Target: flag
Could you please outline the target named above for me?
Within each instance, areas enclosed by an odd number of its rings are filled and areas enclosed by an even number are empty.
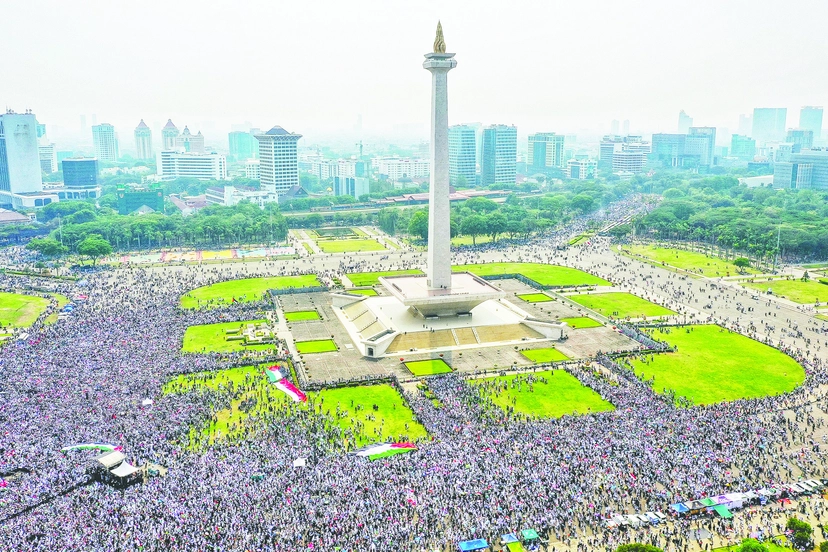
[[[412,443],[382,443],[368,446],[354,452],[357,456],[366,457],[370,460],[374,460],[391,456],[398,454],[410,452],[418,448]]]
[[[294,400],[294,402],[307,402],[307,396],[292,383],[286,379],[283,378],[275,383],[276,387],[282,391]]]

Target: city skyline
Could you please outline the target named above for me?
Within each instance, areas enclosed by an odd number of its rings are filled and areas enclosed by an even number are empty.
[[[803,106],[828,104],[825,82],[828,77],[820,65],[819,14],[828,15],[828,6],[808,2],[774,14],[774,26],[769,24],[763,2],[721,4],[679,2],[667,6],[642,0],[618,6],[599,1],[555,6],[529,1],[519,10],[469,9],[470,4],[408,3],[389,5],[373,2],[344,6],[329,2],[272,5],[260,2],[238,10],[212,5],[179,4],[173,9],[154,1],[137,8],[115,5],[88,11],[87,17],[76,19],[69,46],[64,21],[82,7],[50,2],[6,7],[10,19],[38,19],[38,41],[26,41],[21,28],[11,28],[0,39],[7,58],[4,72],[16,78],[5,79],[0,94],[5,104],[19,112],[31,107],[58,141],[79,131],[81,118],[110,122],[124,133],[143,118],[156,134],[166,120],[187,121],[211,140],[224,142],[231,126],[245,120],[265,129],[277,123],[316,140],[340,134],[419,138],[427,137],[425,86],[410,74],[424,46],[422,38],[438,18],[443,21],[449,50],[469,52],[462,61],[465,69],[452,91],[453,109],[449,123],[515,124],[523,136],[537,132],[596,134],[609,132],[611,120],[630,121],[630,133],[675,132],[677,112],[684,109],[696,125],[736,129],[739,116],[759,107],[785,107],[790,119]],[[92,29],[115,28],[120,36],[162,24],[173,31],[159,44],[121,40],[102,50]],[[551,35],[571,53],[556,59],[553,71],[527,70],[546,58],[546,45]],[[680,41],[671,48],[653,47],[675,41],[674,35],[689,28],[704,30],[706,41]],[[266,43],[275,34],[296,48],[268,57]],[[204,43],[199,55],[169,56],[195,37]],[[362,58],[381,68],[367,74],[351,61]],[[636,55],[636,72],[616,61],[620,55]],[[592,22],[587,28],[570,24],[585,17]],[[789,40],[794,23],[801,40]],[[85,60],[90,52],[97,56],[95,65]],[[273,70],[258,71],[265,60]],[[338,36],[335,47],[324,36]]]

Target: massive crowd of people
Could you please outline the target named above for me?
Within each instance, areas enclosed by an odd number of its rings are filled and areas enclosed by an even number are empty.
[[[765,300],[753,300],[768,313],[759,324],[752,310],[737,318],[696,308],[694,298],[703,293],[730,309],[749,299],[724,283],[691,280],[612,255],[600,239],[564,256],[556,247],[564,233],[522,244],[459,251],[454,262],[478,262],[495,259],[565,262],[606,276],[698,321],[714,321],[784,349],[807,368],[806,384],[783,396],[679,409],[608,357],[599,358],[600,371],[575,362],[564,368],[616,407],[612,412],[545,420],[493,416],[463,377],[453,374],[427,379],[429,397],[420,391],[405,394],[410,407],[431,437],[413,453],[373,462],[345,453],[337,428],[316,411],[284,403],[251,421],[243,439],[217,440],[212,446],[195,450],[186,446],[189,429],[211,419],[224,397],[215,391],[161,394],[162,386],[172,375],[214,370],[261,360],[242,353],[184,354],[179,349],[188,325],[246,320],[265,303],[234,304],[210,310],[180,310],[179,297],[193,288],[232,277],[227,264],[167,270],[128,269],[89,275],[80,301],[72,314],[54,325],[38,321],[25,338],[8,342],[0,353],[0,491],[0,550],[154,551],[231,550],[432,550],[474,537],[497,541],[498,535],[532,527],[551,540],[550,550],[607,550],[634,537],[673,550],[687,550],[699,525],[682,520],[632,535],[605,530],[605,522],[615,514],[666,510],[669,503],[758,487],[799,477],[826,477],[826,464],[816,445],[828,404],[822,346],[828,344],[823,323],[797,324],[798,316]],[[167,474],[121,490],[90,478],[92,452],[61,452],[61,448],[80,443],[106,443],[121,446],[130,462],[165,466]],[[323,268],[323,279],[349,272],[415,266],[421,255],[410,252],[394,262],[375,255],[343,257],[339,269]],[[312,261],[297,263],[270,261],[244,268],[247,275],[307,273]],[[747,535],[756,527],[739,518],[735,523],[705,522],[710,531]],[[628,202],[601,214],[609,221],[638,207]],[[74,297],[80,292],[74,282],[60,282],[55,290]],[[15,277],[0,276],[0,287],[20,287]],[[770,528],[780,520],[767,510],[760,521]],[[822,506],[807,503],[808,512],[822,518]],[[584,231],[590,221],[583,220],[567,233]],[[297,458],[309,459],[305,467],[293,467]]]

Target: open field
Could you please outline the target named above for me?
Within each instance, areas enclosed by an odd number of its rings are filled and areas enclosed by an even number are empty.
[[[550,347],[548,348],[530,349],[530,350],[521,351],[521,354],[528,359],[536,363],[544,363],[561,361],[570,359],[567,356],[555,348]]]
[[[622,292],[614,293],[571,295],[566,297],[571,300],[602,315],[623,318],[629,317],[637,318],[674,315],[675,312],[629,293]]]
[[[665,341],[679,348],[676,352],[649,356],[644,360],[633,360],[632,364],[637,375],[646,381],[654,377],[653,389],[660,393],[666,389],[675,391],[677,396],[684,396],[695,404],[709,404],[745,398],[757,398],[791,391],[803,382],[805,377],[804,369],[794,360],[778,350],[736,333],[730,332],[715,325],[698,325],[683,327],[672,327],[669,331],[655,330],[651,334],[657,339]]]
[[[285,320],[289,322],[302,321],[306,321],[319,320],[320,318],[318,311],[314,310],[309,310],[305,311],[284,312]]]
[[[259,278],[251,278],[231,280],[197,288],[182,296],[180,305],[184,308],[195,308],[201,305],[219,306],[232,303],[234,298],[237,302],[249,302],[261,300],[269,289],[280,289],[313,287],[321,285],[315,275],[303,275],[299,276],[286,276]]]
[[[11,326],[21,328],[27,327],[34,323],[38,316],[48,308],[49,304],[49,300],[45,298],[20,294],[5,292],[0,292],[0,325],[5,326]]]
[[[454,272],[467,271],[481,277],[508,274],[520,274],[534,281],[543,286],[564,287],[587,285],[612,285],[603,279],[580,270],[556,265],[550,265],[538,263],[510,263],[495,263],[453,266]]]
[[[818,301],[824,303],[828,300],[828,285],[820,283],[814,280],[804,282],[800,280],[774,280],[776,281],[764,282],[741,283],[744,287],[757,290],[766,293],[769,288],[774,295],[788,299],[797,303],[808,304],[814,303]]]
[[[517,297],[524,301],[531,303],[536,303],[549,302],[555,300],[547,295],[543,293],[531,293],[529,294],[525,294],[517,295]]]
[[[317,245],[323,252],[328,253],[359,252],[370,251],[383,251],[387,249],[384,246],[373,239],[350,239],[346,240],[321,240],[317,241]]]
[[[407,369],[415,376],[421,376],[448,373],[452,371],[449,365],[443,359],[432,359],[430,360],[425,360],[406,362],[404,363]]]
[[[646,257],[650,260],[659,264],[666,264],[674,267],[699,273],[709,277],[718,276],[737,275],[739,269],[731,262],[696,252],[687,251],[679,249],[661,247],[652,245],[632,245],[621,248],[622,253],[628,252]],[[753,268],[746,268],[744,272],[752,275],[760,272]]]
[[[543,418],[554,418],[570,414],[585,414],[614,410],[613,406],[590,388],[584,386],[574,377],[562,370],[551,370],[530,374],[536,380],[531,386],[527,381],[527,374],[504,376],[474,380],[470,380],[470,385],[479,386],[480,396],[490,398],[494,404],[505,410],[511,408],[517,412]],[[516,378],[520,385],[515,387],[510,386]],[[545,381],[538,381],[541,377]]]
[[[583,329],[588,328],[599,327],[603,325],[603,324],[589,317],[570,317],[568,318],[561,318],[560,321],[565,322],[573,329]]]
[[[183,340],[182,351],[195,353],[208,352],[229,352],[251,350],[255,351],[273,349],[275,345],[269,344],[264,344],[245,346],[242,341],[226,341],[227,329],[237,329],[248,324],[254,324],[266,322],[262,320],[251,320],[253,321],[233,322],[191,326],[186,330]]]
[[[373,286],[379,284],[378,279],[381,277],[404,275],[416,275],[423,274],[422,270],[414,269],[407,270],[388,271],[378,272],[371,272],[347,274],[348,279],[351,281],[352,285],[356,287]]]
[[[51,293],[51,294],[57,301],[58,309],[62,308],[70,302],[69,298],[61,294]],[[58,319],[59,312],[54,312],[45,319],[44,324],[51,324],[55,323]]]
[[[300,354],[307,354],[331,352],[338,350],[335,342],[331,339],[323,339],[319,340],[299,341],[295,343],[297,349]]]
[[[346,292],[357,295],[373,296],[377,296],[378,294],[375,290],[371,289],[350,289]]]

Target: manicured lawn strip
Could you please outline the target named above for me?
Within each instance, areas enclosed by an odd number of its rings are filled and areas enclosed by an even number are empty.
[[[387,250],[384,246],[373,239],[352,239],[348,240],[330,240],[332,241],[321,240],[317,241],[317,245],[323,252],[328,253],[356,252],[371,251],[376,251]]]
[[[46,298],[6,292],[0,292],[0,325],[5,326],[10,326],[22,328],[30,326],[45,309],[48,308],[49,302]]]
[[[716,276],[737,275],[739,269],[732,262],[709,256],[702,253],[662,247],[651,245],[633,245],[623,247],[621,252],[630,252],[647,258],[658,263],[664,263],[677,268],[701,273],[707,276]],[[753,268],[746,268],[744,272],[754,274],[760,272]]]
[[[605,316],[614,316],[622,318],[629,317],[635,318],[674,315],[673,311],[626,292],[613,293],[569,295],[569,299]],[[619,314],[614,315],[615,311]]]
[[[322,285],[315,275],[302,275],[300,276],[285,276],[231,280],[197,288],[182,296],[180,305],[184,308],[195,308],[199,306],[199,300],[203,304],[211,300],[211,305],[218,306],[232,303],[234,297],[239,302],[249,302],[261,300],[269,289],[281,289],[314,287]]]
[[[585,285],[612,285],[605,280],[587,273],[580,270],[556,265],[550,265],[538,263],[519,263],[494,263],[454,266],[453,271],[458,272],[467,271],[481,277],[508,274],[520,274],[534,281],[543,286],[552,286],[563,287]]]
[[[562,370],[551,370],[540,372],[534,372],[533,376],[546,378],[548,383],[536,381],[533,385],[533,391],[529,391],[529,385],[524,381],[519,389],[508,386],[516,378],[525,378],[525,375],[512,375],[468,381],[472,385],[481,386],[480,392],[482,396],[487,396],[498,406],[504,409],[512,408],[518,412],[544,418],[555,418],[573,413],[582,414],[610,411],[615,409],[610,403],[602,399],[598,393],[583,385],[574,377]],[[507,384],[505,389],[494,390],[487,383]]]
[[[347,293],[359,295],[372,296],[376,296],[379,294],[375,290],[371,289],[351,289],[347,291],[346,289]]]
[[[821,320],[828,321],[828,315],[820,314],[815,316],[817,317],[816,318]]]
[[[355,445],[360,446],[386,441],[389,437],[395,441],[411,441],[427,437],[427,433],[424,427],[414,419],[413,414],[404,404],[402,398],[396,390],[388,384],[328,389],[309,394],[312,400],[324,399],[323,409],[330,412],[332,418],[337,406],[346,412],[345,416],[335,417],[334,422],[344,428],[352,427],[351,417],[362,424],[362,430],[357,438]],[[383,427],[379,436],[374,432]],[[374,404],[378,406],[378,411],[373,409]],[[362,407],[357,411],[357,405]]]
[[[377,272],[355,273],[346,275],[354,287],[361,287],[378,285],[380,277],[385,277],[403,275],[419,275],[424,273],[420,270],[416,269],[410,269],[406,270],[387,271]]]
[[[808,304],[814,303],[818,301],[823,303],[828,300],[828,285],[812,280],[805,282],[798,280],[774,280],[776,281],[745,283],[741,284],[745,287],[758,290],[764,293],[771,288],[773,296],[774,295],[788,299],[797,303]]]
[[[405,366],[412,374],[416,376],[433,375],[437,374],[448,373],[452,371],[449,365],[443,359],[433,359],[429,360],[425,360],[405,362]]]
[[[319,320],[320,316],[318,312],[314,310],[309,311],[300,311],[288,312],[284,313],[285,319],[289,322],[300,321]]]
[[[661,394],[665,388],[674,390],[678,396],[684,396],[696,404],[709,404],[745,398],[755,398],[789,392],[802,383],[805,377],[804,369],[790,357],[773,348],[736,333],[729,332],[715,325],[698,325],[686,327],[674,327],[667,333],[661,330],[652,331],[653,336],[678,347],[677,352],[660,354],[641,360],[632,360],[635,372],[646,381],[655,376],[653,389]]]
[[[591,318],[587,317],[571,317],[569,318],[561,318],[560,321],[565,322],[573,329],[578,329],[598,327],[602,326],[603,324]]]
[[[543,348],[521,351],[521,354],[528,359],[536,363],[542,363],[562,361],[570,359],[567,356],[558,350],[550,347],[551,348]]]
[[[275,348],[275,344],[265,344],[244,346],[242,341],[226,341],[227,329],[236,329],[251,323],[255,324],[265,322],[264,320],[252,320],[254,321],[234,322],[191,326],[186,331],[183,339],[182,352],[226,352],[248,350],[266,350]]]
[[[525,294],[517,295],[517,297],[524,301],[531,303],[536,303],[549,302],[554,300],[547,295],[542,293],[532,293],[530,294]]]
[[[331,339],[324,339],[320,340],[298,341],[295,344],[299,353],[302,354],[308,354],[330,352],[338,350],[335,342]]]
[[[761,543],[767,548],[768,552],[791,552],[796,549],[781,546],[767,540]],[[723,547],[712,549],[712,552],[737,552],[740,548],[739,544],[735,546],[727,547]]]
[[[315,251],[309,243],[305,242],[301,242],[303,246],[308,253],[312,255],[315,254]]]

